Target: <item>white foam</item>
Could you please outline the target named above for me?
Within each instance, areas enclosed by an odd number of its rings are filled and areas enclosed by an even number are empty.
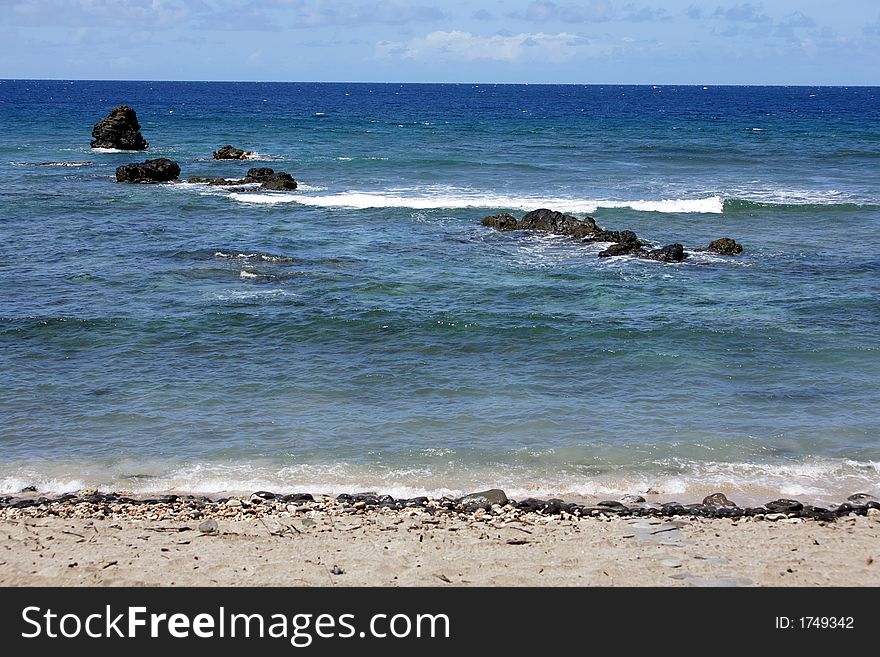
[[[253,161],[281,161],[285,159],[285,157],[265,154],[253,151],[246,154],[243,159]]]
[[[243,269],[240,273],[240,278],[245,279],[255,279],[260,278],[259,274],[257,274],[244,270]]]
[[[437,453],[425,451],[411,465],[392,467],[360,465],[345,462],[277,464],[267,462],[181,463],[134,461],[104,467],[97,463],[67,464],[42,464],[38,467],[9,468],[0,481],[1,493],[14,493],[31,484],[41,492],[64,493],[87,487],[143,493],[181,491],[197,493],[250,492],[260,489],[287,492],[337,493],[370,490],[398,497],[460,495],[477,490],[500,487],[511,497],[616,498],[628,493],[645,494],[652,489],[664,500],[698,501],[711,492],[723,491],[739,504],[759,504],[779,496],[798,495],[807,503],[836,503],[855,491],[880,495],[880,463],[833,459],[806,459],[789,462],[707,462],[676,460],[655,463],[645,469],[617,468],[598,474],[586,473],[575,466],[549,461],[539,465],[513,464],[491,464],[467,466],[445,450]],[[544,452],[536,452],[536,458],[549,456]]]
[[[98,153],[144,153],[144,150],[128,149],[122,149],[99,147],[89,149],[92,151]]]
[[[454,194],[425,194],[416,190],[412,194],[390,193],[376,193],[353,191],[325,195],[295,194],[265,194],[231,193],[230,198],[239,202],[259,204],[295,203],[312,206],[362,209],[377,208],[407,208],[416,209],[495,208],[516,209],[528,211],[544,208],[567,212],[592,213],[601,208],[627,208],[638,211],[676,213],[723,213],[723,199],[719,196],[694,199],[632,200],[606,200],[536,197],[522,197],[488,194],[482,195]]]

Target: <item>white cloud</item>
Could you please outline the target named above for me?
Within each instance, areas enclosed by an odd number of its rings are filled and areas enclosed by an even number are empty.
[[[510,61],[531,59],[554,63],[566,61],[579,54],[598,54],[609,51],[609,47],[601,45],[583,37],[569,33],[548,34],[544,32],[509,35],[497,34],[484,36],[465,31],[435,31],[426,35],[403,42],[383,41],[376,45],[380,55],[408,60],[479,61]]]

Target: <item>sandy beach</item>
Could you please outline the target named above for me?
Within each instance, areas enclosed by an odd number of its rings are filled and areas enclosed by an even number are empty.
[[[245,498],[211,502],[89,503],[73,499],[18,508],[8,504],[0,512],[0,585],[13,586],[665,586],[880,586],[880,509],[862,507],[831,520],[818,520],[785,513],[764,513],[736,518],[701,517],[684,514],[656,515],[618,515],[612,509],[585,516],[564,512],[548,515],[507,505],[472,511],[443,508],[432,502],[412,508],[391,508],[320,498],[293,503]]]

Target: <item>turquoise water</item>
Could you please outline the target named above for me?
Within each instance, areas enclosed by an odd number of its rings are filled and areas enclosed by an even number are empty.
[[[0,491],[31,485],[59,491],[86,486],[132,490],[378,490],[395,494],[455,492],[500,485],[511,494],[614,494],[652,489],[680,497],[710,488],[757,495],[772,491],[815,498],[880,487],[880,300],[880,259],[874,246],[880,223],[880,88],[785,88],[66,82],[1,81],[0,91],[0,358]],[[630,229],[659,245],[677,241],[692,249],[725,235],[744,243],[744,255],[728,259],[694,252],[683,264],[595,257],[603,247],[541,234],[495,232],[478,224],[484,215],[543,207],[592,216],[605,228]],[[237,192],[200,185],[125,186],[113,180],[115,166],[162,155],[179,162],[184,176],[240,176],[253,165],[292,173],[301,185],[294,193]],[[149,148],[147,155],[90,150],[90,127],[123,101],[136,108]],[[257,162],[215,162],[209,154],[225,142],[257,151]],[[83,167],[33,167],[45,161],[92,161]]]

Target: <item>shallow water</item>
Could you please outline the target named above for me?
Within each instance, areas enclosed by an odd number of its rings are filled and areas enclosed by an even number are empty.
[[[709,488],[822,497],[880,488],[879,259],[874,248],[880,214],[880,91],[876,88],[760,88],[64,82],[4,81],[0,83],[0,309],[0,491],[31,485],[58,491],[94,485],[132,490],[380,490],[400,494],[455,492],[500,485],[513,495],[565,493],[601,496],[652,489],[679,496]],[[744,243],[744,255],[727,259],[694,252],[682,265],[595,257],[601,247],[545,235],[496,232],[478,225],[485,214],[541,207],[592,215],[602,227],[632,230],[659,245],[679,240],[690,250],[724,235]],[[301,183],[297,192],[269,194],[196,185],[125,186],[113,181],[115,166],[156,156],[172,157],[187,175],[239,177],[252,165],[288,171]],[[135,106],[150,148],[147,154],[94,151],[88,147],[90,127],[115,104]],[[214,162],[209,153],[226,142],[257,151],[260,162]],[[48,161],[93,161],[82,167],[28,166]]]

